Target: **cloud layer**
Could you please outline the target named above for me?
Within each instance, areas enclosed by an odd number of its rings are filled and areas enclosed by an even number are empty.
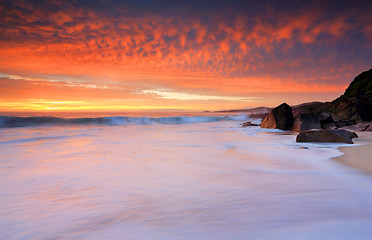
[[[324,93],[322,100],[327,99],[326,94],[340,93],[356,74],[371,67],[372,39],[372,26],[371,3],[361,1],[357,3],[349,1],[300,3],[296,1],[269,1],[252,4],[241,1],[135,1],[120,3],[113,1],[7,1],[1,6],[0,45],[0,72],[5,76],[17,75],[21,79],[37,79],[48,84],[55,84],[63,81],[75,84],[77,89],[82,86],[106,86],[105,90],[96,88],[94,90],[113,92],[122,89],[123,99],[147,90],[168,89],[177,93],[244,98],[257,97],[269,100],[269,93]],[[95,97],[83,95],[79,98],[88,101]],[[299,95],[292,102],[305,100]],[[32,95],[32,91],[31,87],[26,95]],[[67,98],[75,98],[69,92]]]

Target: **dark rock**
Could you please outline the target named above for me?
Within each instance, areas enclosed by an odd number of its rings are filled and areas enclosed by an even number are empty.
[[[268,128],[285,130],[289,130],[292,128],[293,122],[293,115],[291,107],[288,104],[284,103],[273,109],[272,110],[267,117],[263,120],[261,124],[261,128]]]
[[[369,128],[370,124],[371,123],[358,123],[360,124],[350,125],[352,126],[346,126],[339,129],[350,131],[365,131]]]
[[[338,128],[342,128],[346,126],[348,126],[355,125],[356,123],[356,121],[354,120],[343,120],[339,121],[335,122],[335,123]]]
[[[321,128],[326,129],[333,129],[337,128],[337,127],[331,115],[332,114],[322,114],[319,118],[321,126]]]
[[[337,129],[337,126],[335,122],[330,122],[332,123],[322,123],[322,129],[326,129],[330,130]]]
[[[261,126],[259,124],[255,124],[249,121],[247,122],[246,122],[240,125],[243,127],[254,126]]]
[[[292,107],[293,111],[294,118],[299,118],[301,114],[302,115],[314,115],[318,116],[319,120],[323,120],[329,116],[331,112],[332,108],[332,103],[328,102],[324,103],[320,102],[312,102],[310,103],[306,103],[295,106]]]
[[[357,122],[366,121],[372,121],[372,68],[369,71],[363,72],[354,79],[346,90],[344,94],[332,102],[332,114],[333,118],[337,121],[344,120],[353,120]]]
[[[299,134],[296,138],[296,142],[335,142],[353,144],[352,139],[358,137],[355,133],[344,130],[312,130],[308,131],[300,132]]]
[[[307,115],[304,114],[300,115],[300,120],[301,124],[300,127],[300,131],[302,131],[314,129],[321,129],[321,126],[320,121],[318,117],[314,115]]]
[[[372,121],[372,69],[371,69],[358,75],[350,84],[343,95],[331,102],[316,102],[306,103],[295,106],[292,106],[294,118],[300,118],[301,114],[318,116],[322,126],[324,124],[323,128],[332,128],[335,126],[328,121],[322,122],[327,119],[322,119],[322,116],[331,116],[333,122],[336,122],[336,127],[343,127],[366,121]]]
[[[337,127],[336,126],[330,114],[322,114],[318,115],[306,114],[300,114],[299,118],[295,119],[293,124],[292,131],[304,131],[314,129],[320,129],[325,128],[329,129],[329,128],[333,129]]]
[[[372,122],[370,125],[365,131],[372,131]]]

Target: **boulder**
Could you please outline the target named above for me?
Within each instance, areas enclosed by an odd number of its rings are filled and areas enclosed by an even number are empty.
[[[263,120],[261,124],[261,128],[268,128],[285,130],[289,130],[292,128],[293,122],[293,116],[292,109],[288,104],[284,103],[273,109],[272,110],[267,117]]]
[[[301,124],[300,127],[300,131],[304,131],[314,129],[321,129],[321,126],[319,118],[317,116],[313,115],[302,114],[301,116],[300,114],[300,120]]]
[[[355,132],[351,132],[344,130],[310,130],[308,131],[304,131],[299,133],[299,134],[296,138],[296,142],[333,142],[344,143],[353,144],[353,143],[352,139],[358,137]]]
[[[371,123],[359,123],[354,125],[348,126],[346,126],[339,129],[350,131],[365,131],[369,128],[370,124]]]
[[[309,130],[314,129],[320,129],[322,128],[321,123],[319,119],[316,115],[305,114],[301,114],[300,117],[295,119],[291,130],[296,132]]]

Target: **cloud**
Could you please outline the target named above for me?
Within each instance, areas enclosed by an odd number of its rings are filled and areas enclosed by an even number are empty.
[[[42,79],[36,88],[36,82],[11,85],[15,97],[22,90],[27,95],[41,93],[52,84],[57,97],[63,98],[63,92],[68,88],[72,96],[80,99],[112,95],[118,98],[135,98],[133,91],[148,91],[147,85],[156,86],[156,89],[169,89],[181,99],[183,93],[189,93],[191,89],[197,92],[194,97],[200,96],[249,96],[253,92],[269,93],[278,92],[340,92],[355,75],[371,66],[372,38],[372,29],[368,23],[372,21],[369,11],[372,3],[364,2],[357,5],[349,1],[328,2],[272,1],[251,3],[247,1],[127,1],[78,1],[4,1],[0,18],[0,73],[19,76],[28,79]],[[158,97],[166,98],[168,92],[158,92]],[[78,76],[73,81],[65,80],[70,76]],[[53,85],[50,80],[60,81]]]
[[[261,98],[251,97],[252,98],[243,97],[223,96],[214,96],[208,95],[192,94],[188,93],[174,92],[167,90],[143,90],[142,89],[141,94],[153,94],[157,96],[158,97],[166,99],[183,100],[200,100],[204,101],[213,100],[234,101],[255,101]]]

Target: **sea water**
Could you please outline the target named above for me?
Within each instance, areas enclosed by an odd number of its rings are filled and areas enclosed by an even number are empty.
[[[281,131],[251,127],[242,128],[240,124],[250,118],[246,116],[214,116],[210,114],[165,116],[117,116],[113,118],[101,116],[78,118],[48,118],[0,117],[0,239],[152,239],[156,240],[269,239],[372,239],[372,177],[359,171],[337,163],[332,158],[343,154],[337,149],[342,144],[325,144],[295,143],[295,135]]]

